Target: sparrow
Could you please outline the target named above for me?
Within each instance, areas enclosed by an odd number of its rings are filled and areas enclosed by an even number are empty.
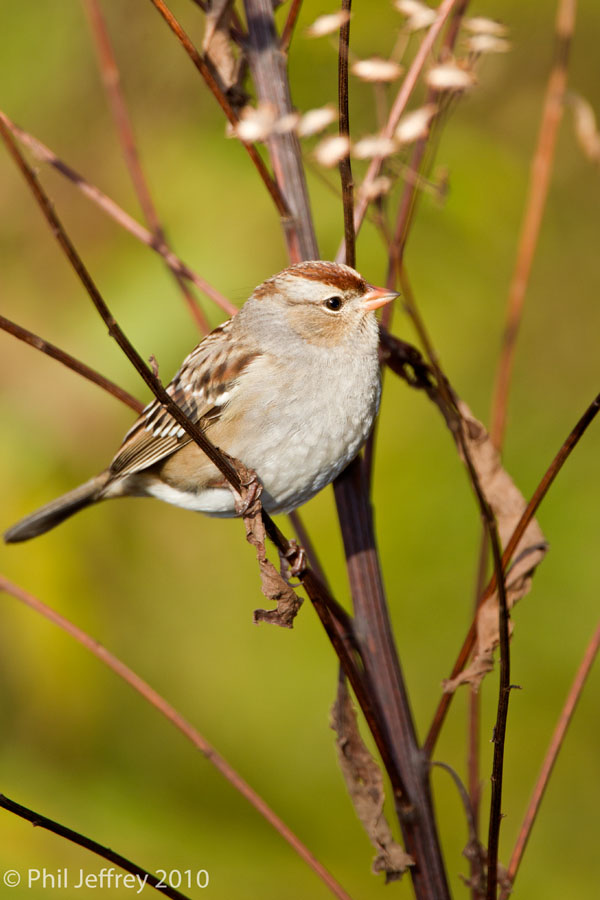
[[[255,471],[262,486],[261,504],[271,514],[291,512],[329,484],[358,453],[370,432],[380,404],[381,385],[378,352],[379,332],[374,310],[398,297],[398,293],[370,285],[354,268],[317,259],[293,265],[266,280],[256,288],[237,314],[206,336],[187,357],[166,390],[192,422],[200,424],[211,442]],[[126,435],[108,469],[23,519],[5,533],[5,542],[21,542],[48,531],[78,511],[99,501],[122,496],[154,497],[180,507],[218,517],[232,517],[240,513],[237,495],[217,468],[156,399],[147,405]]]

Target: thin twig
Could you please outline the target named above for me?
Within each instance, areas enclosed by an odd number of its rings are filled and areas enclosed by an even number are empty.
[[[520,326],[525,298],[541,227],[549,188],[559,126],[562,118],[567,81],[567,69],[570,46],[575,24],[576,0],[559,0],[556,19],[554,62],[549,78],[536,150],[532,161],[529,187],[513,276],[509,290],[503,343],[497,372],[492,409],[490,434],[493,444],[499,449],[502,445],[506,422],[508,398],[515,354],[516,342]]]
[[[302,4],[303,0],[292,0],[286,21],[281,34],[280,43],[280,50],[287,55]]]
[[[191,281],[214,302],[229,315],[235,315],[238,311],[236,307],[211,285],[194,272],[173,253],[157,243],[156,237],[106,195],[63,161],[51,150],[36,138],[13,123],[1,110],[0,119],[16,138],[31,151],[37,160],[50,165],[71,182],[89,199],[111,218],[140,241],[161,255],[172,270]]]
[[[283,838],[318,875],[335,895],[343,900],[350,900],[349,896],[301,841],[254,790],[189,722],[146,682],[117,657],[76,625],[32,595],[0,575],[0,590],[9,594],[50,621],[73,638],[130,686],[179,730]]]
[[[0,794],[0,807],[32,823],[33,827],[41,827],[86,849],[112,863],[130,874],[135,880],[133,886],[138,894],[147,884],[158,890],[164,895],[175,900],[188,900],[185,895],[152,874],[111,849],[106,847],[87,837],[8,798],[4,794]]]
[[[437,17],[428,30],[403,81],[390,113],[382,135],[387,138],[391,138],[406,107],[419,78],[421,72],[446,20],[455,6],[460,0],[444,0],[438,8]],[[379,175],[383,161],[383,157],[374,157],[370,164],[360,189],[358,202],[354,214],[354,221],[355,233],[358,234],[370,202],[368,198],[369,193],[368,189]],[[343,247],[341,247],[336,257],[337,262],[343,258]]]
[[[236,125],[238,120],[237,116],[206,63],[183,28],[166,5],[162,0],[150,0],[177,37],[220,105],[230,123]],[[288,227],[290,216],[289,208],[278,186],[269,172],[258,151],[254,144],[242,142],[268,191],[284,223],[284,227]]]
[[[502,794],[505,744],[508,709],[511,689],[510,672],[509,608],[507,604],[505,583],[502,568],[498,534],[488,529],[494,560],[494,567],[497,574],[498,586],[500,667],[499,689],[496,721],[493,733],[494,748],[491,781],[491,796],[489,820],[487,856],[487,885],[486,900],[496,900],[497,894],[499,838],[502,815]]]
[[[96,384],[138,413],[143,409],[143,404],[122,388],[76,358],[67,353],[58,347],[6,318],[0,314],[0,328],[45,354],[53,358],[85,378]]]
[[[348,61],[350,22],[350,16],[352,0],[342,0],[341,9],[348,14],[348,18],[343,23],[340,29],[339,40],[338,67],[338,98],[339,120],[339,135],[349,139]],[[344,225],[344,241],[345,251],[344,262],[354,269],[356,265],[356,253],[354,223],[353,219],[354,201],[352,167],[349,153],[339,161],[339,168],[341,181]]]
[[[541,503],[564,464],[587,429],[600,410],[600,393],[592,402],[570,433],[547,470],[522,514],[503,552],[502,563],[505,572],[509,565],[516,548],[530,522],[535,515]],[[451,692],[442,696],[435,713],[424,746],[429,757],[434,748],[453,696]],[[471,625],[450,675],[450,679],[454,678],[462,671],[474,647],[477,631],[477,621],[475,617]],[[478,608],[491,596],[496,588],[496,578],[494,574],[482,596]]]
[[[96,45],[102,79],[126,164],[146,222],[153,233],[158,247],[169,253],[170,249],[144,174],[135,141],[133,129],[122,90],[120,73],[100,5],[99,0],[83,0],[90,22],[92,35]],[[206,334],[210,329],[208,322],[192,293],[180,273],[170,269],[183,295],[184,300],[201,333]]]
[[[513,885],[517,873],[555,763],[564,740],[565,735],[593,664],[600,648],[600,625],[599,623],[584,654],[558,721],[545,757],[508,866],[508,881]]]
[[[473,893],[478,899],[481,895],[480,889],[484,879],[485,852],[478,838],[476,815],[469,793],[455,770],[446,763],[439,761],[432,761],[431,765],[442,769],[450,775],[455,784],[462,802],[466,817],[469,840],[462,853],[469,860],[471,871],[471,881]]]

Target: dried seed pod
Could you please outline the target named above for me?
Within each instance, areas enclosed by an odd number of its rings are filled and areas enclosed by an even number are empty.
[[[344,136],[331,136],[323,139],[316,147],[314,153],[315,158],[319,164],[327,168],[331,168],[338,164],[340,160],[349,155],[350,149],[350,142],[348,138]]]
[[[399,64],[392,60],[375,57],[366,59],[357,61],[352,66],[352,73],[362,80],[369,82],[390,82],[398,79],[404,70]]]
[[[345,10],[331,14],[323,15],[317,18],[306,30],[307,35],[311,37],[321,37],[335,32],[350,19],[351,14]]]

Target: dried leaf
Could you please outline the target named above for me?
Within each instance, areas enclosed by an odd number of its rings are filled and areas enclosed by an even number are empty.
[[[352,73],[362,80],[369,82],[391,82],[399,78],[403,70],[401,66],[393,60],[376,57],[357,61],[352,66]]]
[[[333,105],[326,105],[322,107],[309,110],[301,117],[297,128],[297,132],[300,137],[306,137],[311,136],[323,130],[336,120],[339,114]]]
[[[338,164],[340,160],[347,156],[350,151],[350,142],[348,138],[340,135],[341,136],[332,136],[324,138],[315,148],[314,155],[318,163],[328,168],[331,168]]]
[[[398,143],[405,145],[420,139],[426,137],[428,132],[431,121],[437,111],[437,107],[433,104],[427,104],[422,107],[406,114],[401,118],[395,132],[395,138]]]
[[[394,7],[401,13],[407,17],[405,25],[405,29],[410,32],[414,32],[428,27],[435,21],[437,13],[427,5],[416,0],[395,0]]]
[[[335,32],[340,29],[342,25],[349,21],[351,14],[347,11],[341,11],[336,13],[320,16],[306,29],[306,33],[311,37],[321,37]]]
[[[501,464],[500,456],[483,425],[472,414],[467,405],[460,400],[457,404],[463,419],[465,439],[483,491],[496,517],[501,546],[506,546],[526,506],[525,499]],[[454,679],[444,682],[445,692],[453,692],[460,684],[469,683],[477,688],[482,679],[493,667],[493,652],[499,641],[498,596],[496,592],[483,603],[478,615],[476,644],[472,663]],[[506,595],[509,610],[530,591],[534,571],[547,553],[547,544],[536,520],[532,519],[516,549],[511,567],[506,575]]]
[[[241,58],[236,58],[229,33],[231,9],[233,0],[213,0],[205,14],[205,31],[202,45],[206,61],[210,66],[222,89],[227,95],[235,108],[243,105],[246,96],[241,87],[243,66]]]
[[[358,816],[371,842],[377,851],[372,867],[373,873],[386,872],[386,882],[400,879],[409,866],[414,864],[414,860],[394,839],[389,825],[383,813],[384,798],[383,777],[380,769],[364,744],[358,729],[356,713],[351,700],[345,679],[339,679],[337,696],[331,712],[331,726],[337,734],[336,744],[340,766],[352,801]]]
[[[260,572],[262,593],[270,600],[278,604],[275,610],[255,609],[253,619],[254,623],[265,622],[292,629],[294,620],[302,604],[302,600],[285,580],[266,556],[265,542],[266,536],[260,511],[253,514],[244,516],[244,522],[246,529],[246,539],[255,547]]]
[[[466,44],[469,50],[477,54],[496,53],[505,53],[511,51],[511,44],[507,40],[483,33],[473,35],[467,39]]]
[[[475,84],[475,79],[472,73],[458,65],[456,62],[449,62],[435,66],[429,70],[425,79],[428,86],[438,91],[456,91],[468,89]]]
[[[590,103],[582,97],[576,94],[571,94],[568,99],[573,110],[575,132],[579,144],[587,158],[594,163],[600,163],[600,136],[594,110]]]
[[[242,483],[242,488],[239,499],[236,503],[238,513],[242,515],[246,531],[247,541],[255,547],[261,580],[261,590],[266,597],[277,604],[277,608],[273,610],[256,609],[253,618],[255,624],[262,621],[292,629],[294,619],[302,603],[302,599],[296,595],[291,587],[267,558],[265,542],[266,534],[262,516],[262,507],[260,501],[262,487],[254,471],[247,468],[238,460],[233,460]]]
[[[482,17],[471,17],[464,19],[463,25],[466,30],[473,34],[482,35],[488,35],[496,37],[504,37],[508,34],[509,30],[504,24],[488,18]]]
[[[352,150],[352,155],[358,159],[367,159],[375,157],[385,158],[391,155],[397,151],[397,147],[394,141],[380,135],[369,135],[359,140],[354,146]]]

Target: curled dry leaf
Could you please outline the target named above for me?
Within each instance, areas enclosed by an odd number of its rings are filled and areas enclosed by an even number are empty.
[[[322,107],[309,110],[302,115],[298,123],[297,132],[300,137],[306,137],[311,136],[323,130],[337,120],[338,115],[337,111],[333,105],[326,105]]]
[[[394,7],[401,13],[407,17],[405,25],[406,30],[412,32],[420,30],[428,27],[435,21],[437,13],[427,5],[416,0],[395,0]]]
[[[430,69],[426,76],[426,82],[428,86],[438,91],[456,91],[468,89],[475,84],[475,79],[472,73],[458,65],[455,61],[437,65]]]
[[[498,53],[505,53],[511,51],[511,45],[509,41],[489,34],[481,33],[483,34],[474,34],[467,39],[466,44],[469,50],[477,54]]]
[[[349,155],[350,149],[350,142],[348,138],[340,135],[341,136],[333,136],[324,138],[316,147],[314,153],[315,158],[319,164],[325,167],[331,168],[338,164],[340,160]]]
[[[231,10],[233,0],[213,0],[205,14],[205,30],[202,47],[207,61],[212,68],[214,74],[220,82],[221,87],[235,107],[241,106],[247,97],[242,90],[241,83],[243,72],[242,58],[236,58],[229,33]]]
[[[595,113],[590,103],[579,95],[571,94],[568,99],[573,110],[575,131],[577,139],[584,153],[589,160],[595,163],[600,163],[600,134],[598,130]]]
[[[276,609],[267,610],[263,609],[255,609],[253,617],[254,623],[265,622],[292,629],[294,620],[302,604],[302,600],[285,580],[272,563],[267,559],[265,545],[266,534],[260,511],[244,516],[247,540],[255,547],[260,572],[262,593],[270,600],[276,603]]]
[[[260,501],[262,487],[254,471],[247,468],[238,460],[233,460],[242,483],[242,488],[237,506],[243,518],[247,541],[255,547],[261,581],[261,589],[266,598],[278,604],[275,610],[256,609],[253,616],[254,624],[263,621],[292,629],[294,619],[301,605],[302,601],[269,560],[266,555],[266,534],[262,516],[262,507]]]
[[[352,66],[352,70],[353,74],[362,80],[369,82],[391,82],[399,78],[403,70],[401,66],[393,60],[376,57],[366,59],[357,61]]]
[[[396,152],[397,146],[394,140],[378,135],[373,135],[364,137],[357,142],[352,149],[352,155],[358,159],[367,159],[376,157],[380,158],[384,158],[389,156]]]
[[[457,404],[463,420],[465,440],[483,491],[496,517],[501,546],[506,546],[526,506],[525,499],[501,464],[500,456],[483,425],[472,414],[466,404],[459,400]],[[477,635],[475,649],[472,663],[454,679],[445,682],[444,687],[445,692],[453,692],[460,684],[468,683],[478,688],[483,676],[493,668],[493,652],[499,642],[498,596],[496,592],[486,600],[480,609],[477,618]],[[516,549],[512,564],[506,575],[506,595],[509,610],[530,591],[533,574],[547,553],[547,543],[536,520],[532,519]]]
[[[347,11],[341,11],[339,12],[320,16],[306,29],[306,33],[311,37],[321,37],[335,32],[340,29],[342,25],[349,21],[351,14]]]
[[[401,118],[395,132],[395,139],[399,144],[404,145],[411,143],[427,136],[430,124],[437,111],[436,105],[432,104],[427,104],[422,107],[406,114]]]
[[[508,33],[508,28],[504,24],[488,18],[482,17],[472,17],[464,19],[463,26],[469,33],[480,35],[488,35],[496,37],[505,37]]]
[[[331,712],[331,726],[337,735],[336,742],[340,767],[357,814],[371,842],[377,851],[372,867],[373,873],[385,872],[387,882],[399,879],[414,861],[393,838],[390,827],[383,813],[384,798],[383,779],[381,770],[365,746],[358,729],[356,713],[350,697],[345,679],[339,678],[337,696]]]

